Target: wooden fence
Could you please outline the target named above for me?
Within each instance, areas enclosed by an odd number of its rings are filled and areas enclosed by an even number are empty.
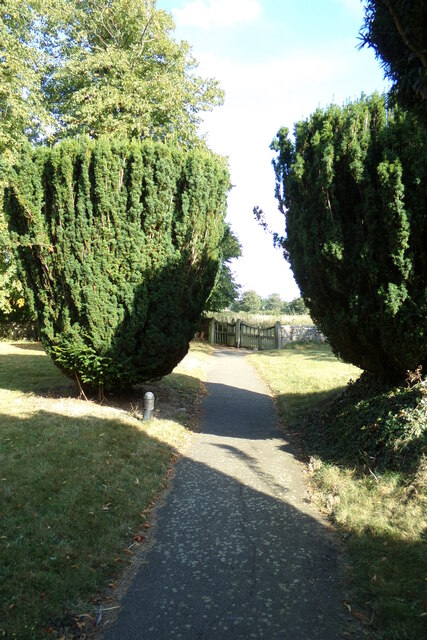
[[[212,345],[216,344],[230,346],[240,348],[247,348],[255,350],[281,349],[281,325],[278,321],[273,327],[264,328],[249,325],[238,319],[234,322],[221,322],[211,318],[209,329],[209,341]]]

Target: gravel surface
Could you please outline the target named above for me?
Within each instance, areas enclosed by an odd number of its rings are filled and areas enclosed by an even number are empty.
[[[194,439],[185,456],[178,461],[170,490],[163,504],[156,511],[155,540],[123,599],[115,625],[106,632],[103,640],[246,640],[250,639],[329,640],[366,637],[363,632],[350,618],[344,604],[346,587],[342,570],[342,563],[334,536],[309,502],[303,478],[303,468],[278,429],[274,404],[265,386],[247,360],[243,351],[225,349],[215,351],[211,361],[207,395],[203,403],[203,430]]]

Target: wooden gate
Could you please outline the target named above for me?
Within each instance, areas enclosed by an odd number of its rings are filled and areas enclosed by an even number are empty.
[[[215,321],[215,333],[214,340],[216,344],[220,344],[230,346],[236,346],[236,323],[220,322]]]
[[[275,326],[264,328],[251,326],[241,322],[240,325],[240,346],[246,348],[265,350],[276,348],[275,330]]]
[[[281,331],[280,322],[277,322],[275,326],[264,328],[249,325],[238,319],[235,323],[223,322],[212,319],[210,326],[210,343],[215,344],[261,350],[280,348],[281,344]]]

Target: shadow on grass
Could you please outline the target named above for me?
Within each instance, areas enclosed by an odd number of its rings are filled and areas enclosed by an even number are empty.
[[[14,348],[26,351],[33,351],[40,352],[40,355],[45,354],[45,352],[43,346],[41,342],[10,342],[10,343]]]
[[[81,634],[82,617],[96,619],[97,598],[128,564],[128,551],[139,534],[146,536],[141,515],[161,489],[173,449],[132,426],[93,415],[66,415],[40,410],[26,420],[6,415],[0,416],[5,455],[2,467],[3,541],[0,551],[0,634],[25,640],[66,633],[66,626]],[[342,603],[343,587],[337,565],[338,556],[332,536],[323,525],[285,500],[280,486],[265,493],[234,477],[190,458],[181,459],[178,486],[160,512],[163,519],[156,528],[156,542],[136,581],[122,604],[117,637],[135,637],[126,633],[126,626],[136,618],[136,629],[143,625],[148,639],[168,640],[174,630],[186,634],[189,622],[199,635],[208,623],[214,625],[226,602],[238,602],[235,613],[244,637],[248,637],[256,624],[260,637],[294,628],[310,638],[314,619],[321,636],[339,640],[351,621]],[[170,585],[179,585],[179,591],[171,604]],[[271,619],[264,615],[266,602],[271,603]],[[228,455],[241,457],[237,447],[228,450]],[[253,471],[253,459],[247,459],[248,471]],[[80,403],[81,410],[90,410],[86,403]],[[272,575],[270,558],[277,570]],[[255,579],[253,564],[257,554]],[[219,561],[226,552],[227,562]],[[185,618],[180,607],[187,607]]]
[[[352,571],[354,579],[358,586],[358,594],[360,601],[369,611],[369,620],[374,629],[381,630],[373,637],[387,640],[418,640],[427,634],[427,599],[426,576],[427,541],[425,537],[415,541],[399,538],[392,534],[376,535],[367,529],[358,535],[353,532],[346,533],[350,553],[354,560]]]
[[[63,375],[46,354],[40,350],[40,347],[34,349],[32,345],[12,345],[14,349],[24,346],[26,353],[22,354],[14,352],[6,353],[0,353],[0,389],[6,389],[11,391],[32,392],[44,395],[48,395],[50,391],[69,396],[71,392],[73,396],[75,392],[75,385],[72,380]]]
[[[325,391],[298,393],[288,393],[276,396],[276,399],[281,416],[286,424],[286,426],[294,421],[300,422],[308,412],[313,411],[319,412],[333,400],[345,391],[345,384],[341,386]]]
[[[298,442],[306,460],[311,455],[319,455],[324,462],[335,464],[348,468],[360,467],[362,473],[370,469],[381,471],[415,471],[423,455],[427,455],[427,435],[422,418],[417,389],[383,389],[370,393],[361,392],[357,382],[347,387],[342,387],[325,392],[305,394],[283,394],[276,399],[284,427]]]
[[[344,391],[345,387],[343,386],[332,390],[306,393],[291,393],[276,396],[276,403],[280,418],[282,432],[287,436],[287,441],[281,447],[283,451],[288,451],[299,460],[305,463],[313,455],[318,452],[323,441],[321,432],[316,426],[321,410]],[[330,457],[330,450],[326,445],[325,450],[326,457]],[[314,437],[317,444],[313,442]]]
[[[8,353],[0,353],[0,389],[29,393],[48,398],[78,398],[79,390],[75,382],[64,375],[44,352],[40,344],[14,344],[11,345],[15,351]],[[175,420],[185,427],[194,428],[189,422],[190,406],[201,396],[201,385],[199,379],[182,373],[171,373],[163,379],[132,386],[127,390],[118,394],[106,393],[104,405],[116,407],[142,415],[143,409],[143,397],[146,391],[151,391],[155,393],[157,413],[163,418]],[[96,401],[98,396],[87,394],[88,399]],[[15,349],[22,349],[27,353],[21,354]]]
[[[427,432],[423,432],[405,437],[404,424],[401,431],[402,442],[397,442],[398,434],[387,431],[382,425],[381,418],[377,422],[374,418],[367,416],[364,424],[361,416],[355,411],[353,416],[342,419],[338,412],[331,411],[328,416],[328,408],[339,406],[341,392],[330,391],[317,394],[307,394],[307,403],[301,401],[292,394],[279,396],[277,400],[279,409],[285,407],[282,411],[282,422],[284,433],[289,436],[296,446],[291,451],[305,463],[311,456],[319,456],[325,463],[338,465],[344,469],[358,469],[363,476],[369,469],[381,471],[388,470],[411,472],[415,471],[422,456],[427,454]]]
[[[426,574],[427,538],[422,536],[413,541],[405,535],[399,535],[394,531],[388,535],[371,529],[369,524],[360,532],[355,532],[351,526],[337,525],[337,529],[346,541],[346,547],[353,562],[352,571],[358,592],[359,601],[369,613],[361,618],[363,622],[372,624],[376,638],[387,640],[415,640],[427,634],[427,603]],[[284,432],[289,440],[279,448],[306,462],[312,456],[319,457],[323,463],[335,465],[350,471],[364,483],[370,476],[370,470],[378,465],[385,469],[407,470],[406,483],[412,479],[412,472],[417,469],[422,451],[427,451],[425,434],[421,434],[404,447],[397,451],[393,448],[393,441],[379,445],[377,424],[363,430],[349,420],[346,429],[331,414],[327,420],[322,420],[322,411],[332,403],[339,408],[342,392],[333,390],[328,392],[307,394],[302,398],[297,394],[286,394],[278,397],[278,405],[282,410]]]
[[[305,358],[310,360],[317,361],[336,363],[338,358],[330,351],[330,347],[326,347],[323,351],[319,345],[319,349],[316,352],[309,355],[305,355]]]
[[[73,608],[78,601],[87,602],[127,563],[129,556],[124,552],[143,525],[141,513],[149,506],[161,487],[173,452],[170,446],[117,418],[102,416],[104,408],[82,403],[64,406],[63,413],[41,410],[23,418],[0,414],[1,468],[0,498],[2,515],[2,537],[0,549],[0,636],[24,639],[46,637],[42,630]]]
[[[87,603],[90,597],[104,589],[126,563],[126,548],[141,528],[141,513],[161,488],[172,450],[167,445],[134,428],[97,416],[66,415],[40,410],[31,419],[23,420],[6,415],[0,416],[3,440],[2,501],[5,505],[6,542],[2,547],[0,594],[6,637],[16,635],[23,640],[39,637],[31,628],[61,627],[58,621],[80,601]],[[151,566],[146,565],[136,586],[137,607],[131,593],[123,602],[121,624],[131,623],[143,605],[146,630],[153,628],[152,637],[164,640],[181,624],[178,601],[170,608],[170,584],[177,584],[185,602],[191,602],[191,615],[197,613],[194,625],[206,625],[202,612],[215,624],[218,608],[242,593],[241,602],[249,602],[255,550],[277,549],[278,577],[272,579],[271,566],[257,559],[257,608],[253,618],[242,616],[240,624],[252,626],[263,617],[262,589],[268,585],[276,629],[288,633],[295,623],[308,625],[302,637],[315,637],[313,629],[321,637],[342,638],[348,623],[342,615],[343,594],[337,580],[335,553],[321,524],[283,500],[254,489],[232,477],[185,457],[181,463],[187,470],[188,485],[180,479],[181,493],[173,492],[163,513],[163,542],[153,547]],[[422,638],[420,557],[422,546],[402,540],[391,541],[367,531],[351,540],[356,546],[358,561],[355,570],[362,576],[366,599],[374,614],[374,623],[385,619],[389,610],[399,610],[401,621],[396,621],[396,633],[385,638]],[[254,418],[264,436],[249,431],[248,439],[280,438],[280,434],[261,421],[270,397],[232,387],[211,384],[204,404],[205,418],[214,395],[222,408],[214,422],[205,421],[207,432],[237,438],[241,437],[235,422]],[[414,568],[404,594],[392,592],[384,596],[394,579],[383,571],[396,571],[392,557],[409,558]],[[237,535],[239,552],[226,563],[219,562],[218,550],[228,549]],[[232,394],[237,394],[240,417],[228,410]],[[227,447],[227,454],[245,462],[237,445]],[[198,548],[202,554],[194,563],[181,560]],[[247,456],[248,473],[254,471],[254,460]],[[312,394],[313,405],[325,394]],[[170,549],[167,563],[163,554],[165,547]],[[241,548],[249,558],[242,563]],[[384,548],[393,542],[392,554]],[[372,564],[372,554],[378,559],[378,566]],[[185,382],[181,374],[173,382]],[[124,637],[119,625],[116,637]],[[183,556],[175,552],[181,544]],[[96,616],[96,606],[88,608]]]

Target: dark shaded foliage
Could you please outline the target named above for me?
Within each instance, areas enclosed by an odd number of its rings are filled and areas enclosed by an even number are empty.
[[[361,32],[362,47],[366,45],[373,48],[377,57],[381,59],[385,75],[393,82],[391,95],[398,100],[402,107],[414,110],[427,125],[427,53],[426,42],[427,20],[427,5],[425,0],[368,0],[365,7],[365,20]]]
[[[426,184],[425,176],[427,131],[410,115],[397,110],[387,113],[384,98],[375,95],[341,107],[333,105],[323,111],[319,109],[307,120],[295,124],[295,143],[290,140],[286,129],[281,129],[271,147],[279,153],[274,162],[276,174],[276,195],[286,219],[285,251],[306,304],[314,321],[327,337],[335,353],[343,359],[388,380],[404,379],[407,370],[414,370],[420,363],[427,371],[427,263],[424,250],[427,245]]]
[[[346,390],[331,401],[326,398],[322,408],[303,417],[305,424],[302,430],[307,444],[311,450],[331,462],[365,467],[381,471],[412,471],[416,469],[422,456],[427,454],[427,398],[425,385],[419,381],[412,385],[389,385],[377,380],[373,374],[363,373],[358,380],[350,382]]]

